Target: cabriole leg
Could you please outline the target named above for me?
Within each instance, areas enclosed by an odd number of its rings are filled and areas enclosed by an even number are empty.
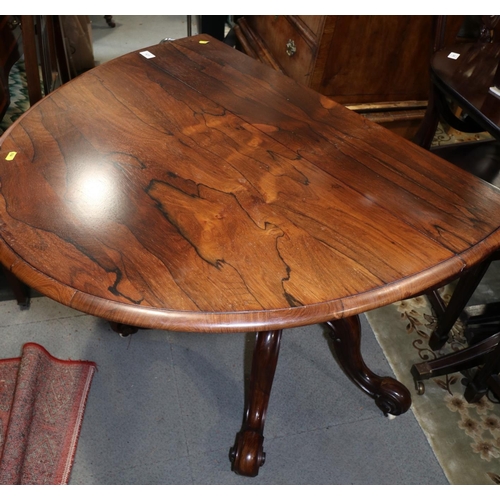
[[[238,474],[246,476],[256,476],[260,466],[264,465],[265,457],[263,450],[263,443],[264,439],[263,432],[267,409],[279,352],[282,330],[257,333],[250,378],[250,383],[246,405],[244,420],[241,431],[237,434],[235,443],[230,452],[230,459],[232,463],[232,470]]]
[[[371,397],[384,414],[400,415],[408,410],[411,404],[411,395],[407,388],[397,380],[389,377],[381,377],[373,373],[366,365],[362,357],[360,348],[361,328],[358,316],[353,316],[348,318],[327,322],[328,333],[333,342],[336,355],[341,366],[346,374],[354,383]]]

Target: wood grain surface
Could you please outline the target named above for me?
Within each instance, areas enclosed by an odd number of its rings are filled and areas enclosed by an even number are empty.
[[[228,332],[272,330],[338,319],[391,303],[446,281],[485,258],[499,246],[500,192],[495,188],[247,56],[207,36],[200,35],[148,48],[156,57],[147,59],[137,51],[86,72],[36,104],[0,138],[0,260],[27,284],[59,302],[109,320],[138,326],[183,331]],[[15,159],[7,160],[9,152],[16,152]]]

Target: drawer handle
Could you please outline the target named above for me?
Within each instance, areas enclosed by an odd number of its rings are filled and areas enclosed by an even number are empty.
[[[292,56],[295,54],[297,49],[296,48],[295,42],[291,39],[289,39],[286,45],[286,54],[291,57]]]
[[[10,30],[14,30],[18,26],[20,25],[20,21],[18,17],[19,16],[10,16],[10,18],[7,23],[7,25]]]

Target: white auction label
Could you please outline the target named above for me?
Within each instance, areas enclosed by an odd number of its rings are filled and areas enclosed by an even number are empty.
[[[148,59],[156,57],[155,56],[155,55],[148,51],[143,51],[139,53],[144,57]]]
[[[459,54],[454,52],[450,52],[450,55],[449,53],[448,58],[455,59],[459,59],[457,58],[461,55]]]

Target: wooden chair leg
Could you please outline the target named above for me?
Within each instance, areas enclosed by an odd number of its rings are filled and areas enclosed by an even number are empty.
[[[71,77],[70,72],[70,67],[68,57],[65,46],[65,37],[60,16],[56,15],[51,16],[54,44],[54,46],[61,84],[64,84],[70,81]]]
[[[411,369],[411,373],[413,377],[418,394],[424,394],[424,387],[422,381],[432,378],[471,369],[484,363],[489,356],[491,352],[495,350],[500,342],[500,333],[498,333],[472,346],[467,347],[461,350],[445,355],[433,360],[414,364]]]
[[[113,19],[113,16],[111,15],[106,15],[104,16],[106,23],[107,23],[109,27],[114,28],[116,25]]]
[[[439,123],[439,114],[436,101],[437,97],[435,86],[431,85],[431,88],[427,108],[423,119],[413,139],[413,142],[425,149],[429,150],[430,148]]]
[[[32,106],[42,98],[42,90],[41,86],[36,42],[35,23],[34,16],[26,15],[22,15],[21,20],[23,43],[23,48],[25,63],[28,92],[30,104]]]
[[[480,400],[486,393],[490,385],[491,379],[494,383],[497,379],[496,377],[500,372],[500,342],[497,341],[496,347],[487,355],[483,366],[479,367],[472,380],[467,385],[464,394],[465,399],[470,403],[474,403]],[[496,335],[500,337],[500,333]]]
[[[436,292],[431,292],[428,296],[437,317],[437,326],[429,340],[429,347],[433,350],[437,350],[444,346],[448,339],[449,332],[464,310],[464,308],[484,276],[492,260],[491,258],[474,267],[460,278],[454,291],[448,306],[445,306],[442,300]]]

